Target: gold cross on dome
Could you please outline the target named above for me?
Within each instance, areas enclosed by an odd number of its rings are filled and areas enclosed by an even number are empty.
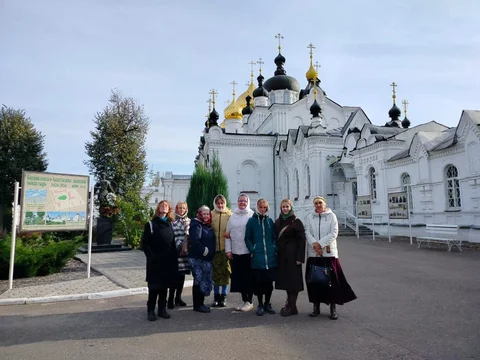
[[[229,83],[232,85],[233,90],[232,95],[235,96],[235,86],[239,84],[234,81],[233,81]]]
[[[395,105],[396,94],[396,90],[394,89],[398,86],[397,85],[395,82],[391,82],[393,83],[389,86],[391,86],[393,90],[392,89],[393,94],[392,95],[393,102]]]
[[[279,44],[278,47],[279,53],[281,49],[281,40],[285,38],[279,33],[276,35],[275,34],[275,38],[278,39]]]
[[[257,64],[259,64],[259,72],[261,75],[262,68],[262,64],[264,64],[264,61],[263,63],[262,58],[259,58],[258,62],[257,60]]]
[[[208,106],[208,110],[210,114],[211,111],[212,100],[210,97],[207,101],[207,103],[209,104]]]
[[[313,56],[313,49],[315,49],[315,46],[311,43],[306,47],[309,48],[310,58],[314,57]]]
[[[215,95],[218,95],[218,92],[216,90],[212,89],[213,90],[210,90],[209,94],[212,95],[212,100],[213,108],[215,108]]]
[[[407,108],[409,104],[409,103],[405,98],[402,102],[404,109],[404,113],[406,118],[407,116]]]

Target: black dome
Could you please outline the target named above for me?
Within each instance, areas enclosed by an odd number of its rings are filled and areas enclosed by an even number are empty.
[[[210,127],[213,126],[218,126],[218,122],[219,116],[218,112],[217,112],[214,107],[213,109],[209,116],[209,123]]]
[[[407,128],[409,127],[411,123],[409,119],[406,116],[402,121],[401,125],[402,125],[403,128]]]
[[[268,97],[268,92],[263,86],[263,82],[264,78],[261,73],[257,78],[258,84],[258,88],[255,89],[252,94],[254,98],[260,97],[265,96],[263,97]]]
[[[265,82],[264,87],[267,91],[278,90],[289,90],[299,92],[300,90],[300,85],[296,79],[290,76],[286,75],[277,75],[270,78]]]
[[[398,119],[401,114],[401,110],[394,104],[391,109],[390,109],[388,113],[390,118],[393,120],[398,120]]]
[[[250,104],[252,97],[251,99],[250,95],[247,95],[246,100],[246,105],[242,110],[242,115],[247,115],[251,114],[253,110]]]
[[[310,113],[311,113],[313,117],[319,117],[320,112],[321,114],[321,109],[317,101],[315,99],[314,101],[310,108]]]

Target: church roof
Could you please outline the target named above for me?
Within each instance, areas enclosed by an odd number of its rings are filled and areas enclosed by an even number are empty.
[[[480,126],[480,110],[464,110],[465,112],[474,123],[476,123],[477,126]]]

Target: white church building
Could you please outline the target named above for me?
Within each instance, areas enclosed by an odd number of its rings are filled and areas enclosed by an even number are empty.
[[[312,198],[317,195],[325,196],[329,207],[357,218],[357,198],[368,196],[371,200],[371,217],[362,222],[381,224],[407,224],[407,219],[389,219],[388,193],[408,190],[410,222],[417,225],[430,223],[453,224],[473,228],[480,225],[480,110],[465,110],[459,113],[458,126],[450,128],[434,121],[411,127],[405,111],[404,119],[396,103],[395,83],[393,83],[393,105],[389,112],[390,121],[374,125],[362,108],[340,105],[325,95],[310,55],[310,67],[306,74],[306,85],[302,88],[296,79],[287,75],[284,66],[286,61],[279,45],[279,53],[274,61],[277,67],[273,76],[264,81],[260,68],[257,87],[253,83],[253,71],[251,84],[245,92],[233,100],[224,111],[222,120],[215,108],[215,91],[211,92],[213,99],[213,109],[210,113],[201,139],[196,162],[209,166],[214,155],[218,156],[229,183],[229,199],[234,205],[240,192],[249,194],[253,208],[260,197],[266,198],[270,204],[272,216],[278,216],[280,203],[283,198],[289,198],[293,201],[296,213],[302,220],[313,209]]]
[[[166,200],[174,207],[180,201],[186,201],[186,199],[190,185],[191,175],[177,175],[170,171],[165,172],[160,174],[160,180],[158,186],[147,186],[142,188],[142,197],[148,196],[150,209],[151,208],[155,210],[159,201]]]

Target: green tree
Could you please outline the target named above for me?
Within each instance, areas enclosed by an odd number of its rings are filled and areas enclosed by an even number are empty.
[[[204,205],[203,201],[204,197],[204,193],[206,190],[210,175],[206,168],[201,164],[197,164],[193,173],[190,181],[190,185],[186,200],[188,206],[189,212],[188,217],[195,217],[197,211],[200,206]]]
[[[214,199],[216,195],[221,194],[225,196],[227,200],[227,206],[228,204],[228,183],[220,162],[218,158],[214,155],[211,166],[208,170],[201,164],[197,165],[191,179],[189,191],[187,197],[187,202],[189,210],[189,216],[194,217],[199,207],[203,205],[206,205],[212,208]]]
[[[0,113],[0,233],[5,229],[10,230],[12,219],[12,204],[14,196],[14,183],[21,180],[22,170],[31,171],[46,171],[48,164],[44,150],[44,135],[39,131],[35,129],[33,124],[30,119],[26,116],[24,111],[2,106]]]
[[[90,132],[92,140],[86,143],[86,153],[90,159],[84,162],[97,181],[103,178],[113,181],[116,187],[116,191],[120,196],[134,192],[139,198],[141,189],[145,181],[148,169],[146,158],[145,142],[149,125],[148,119],[144,112],[143,106],[138,106],[133,98],[125,98],[117,91],[112,91],[109,103],[102,112],[97,113],[94,120],[95,130]]]
[[[207,205],[212,208],[214,199],[216,195],[221,194],[225,196],[227,200],[227,206],[229,205],[228,194],[228,182],[226,177],[224,173],[220,162],[217,156],[214,154],[211,165],[209,169],[209,176],[205,191],[204,192],[203,203]]]

